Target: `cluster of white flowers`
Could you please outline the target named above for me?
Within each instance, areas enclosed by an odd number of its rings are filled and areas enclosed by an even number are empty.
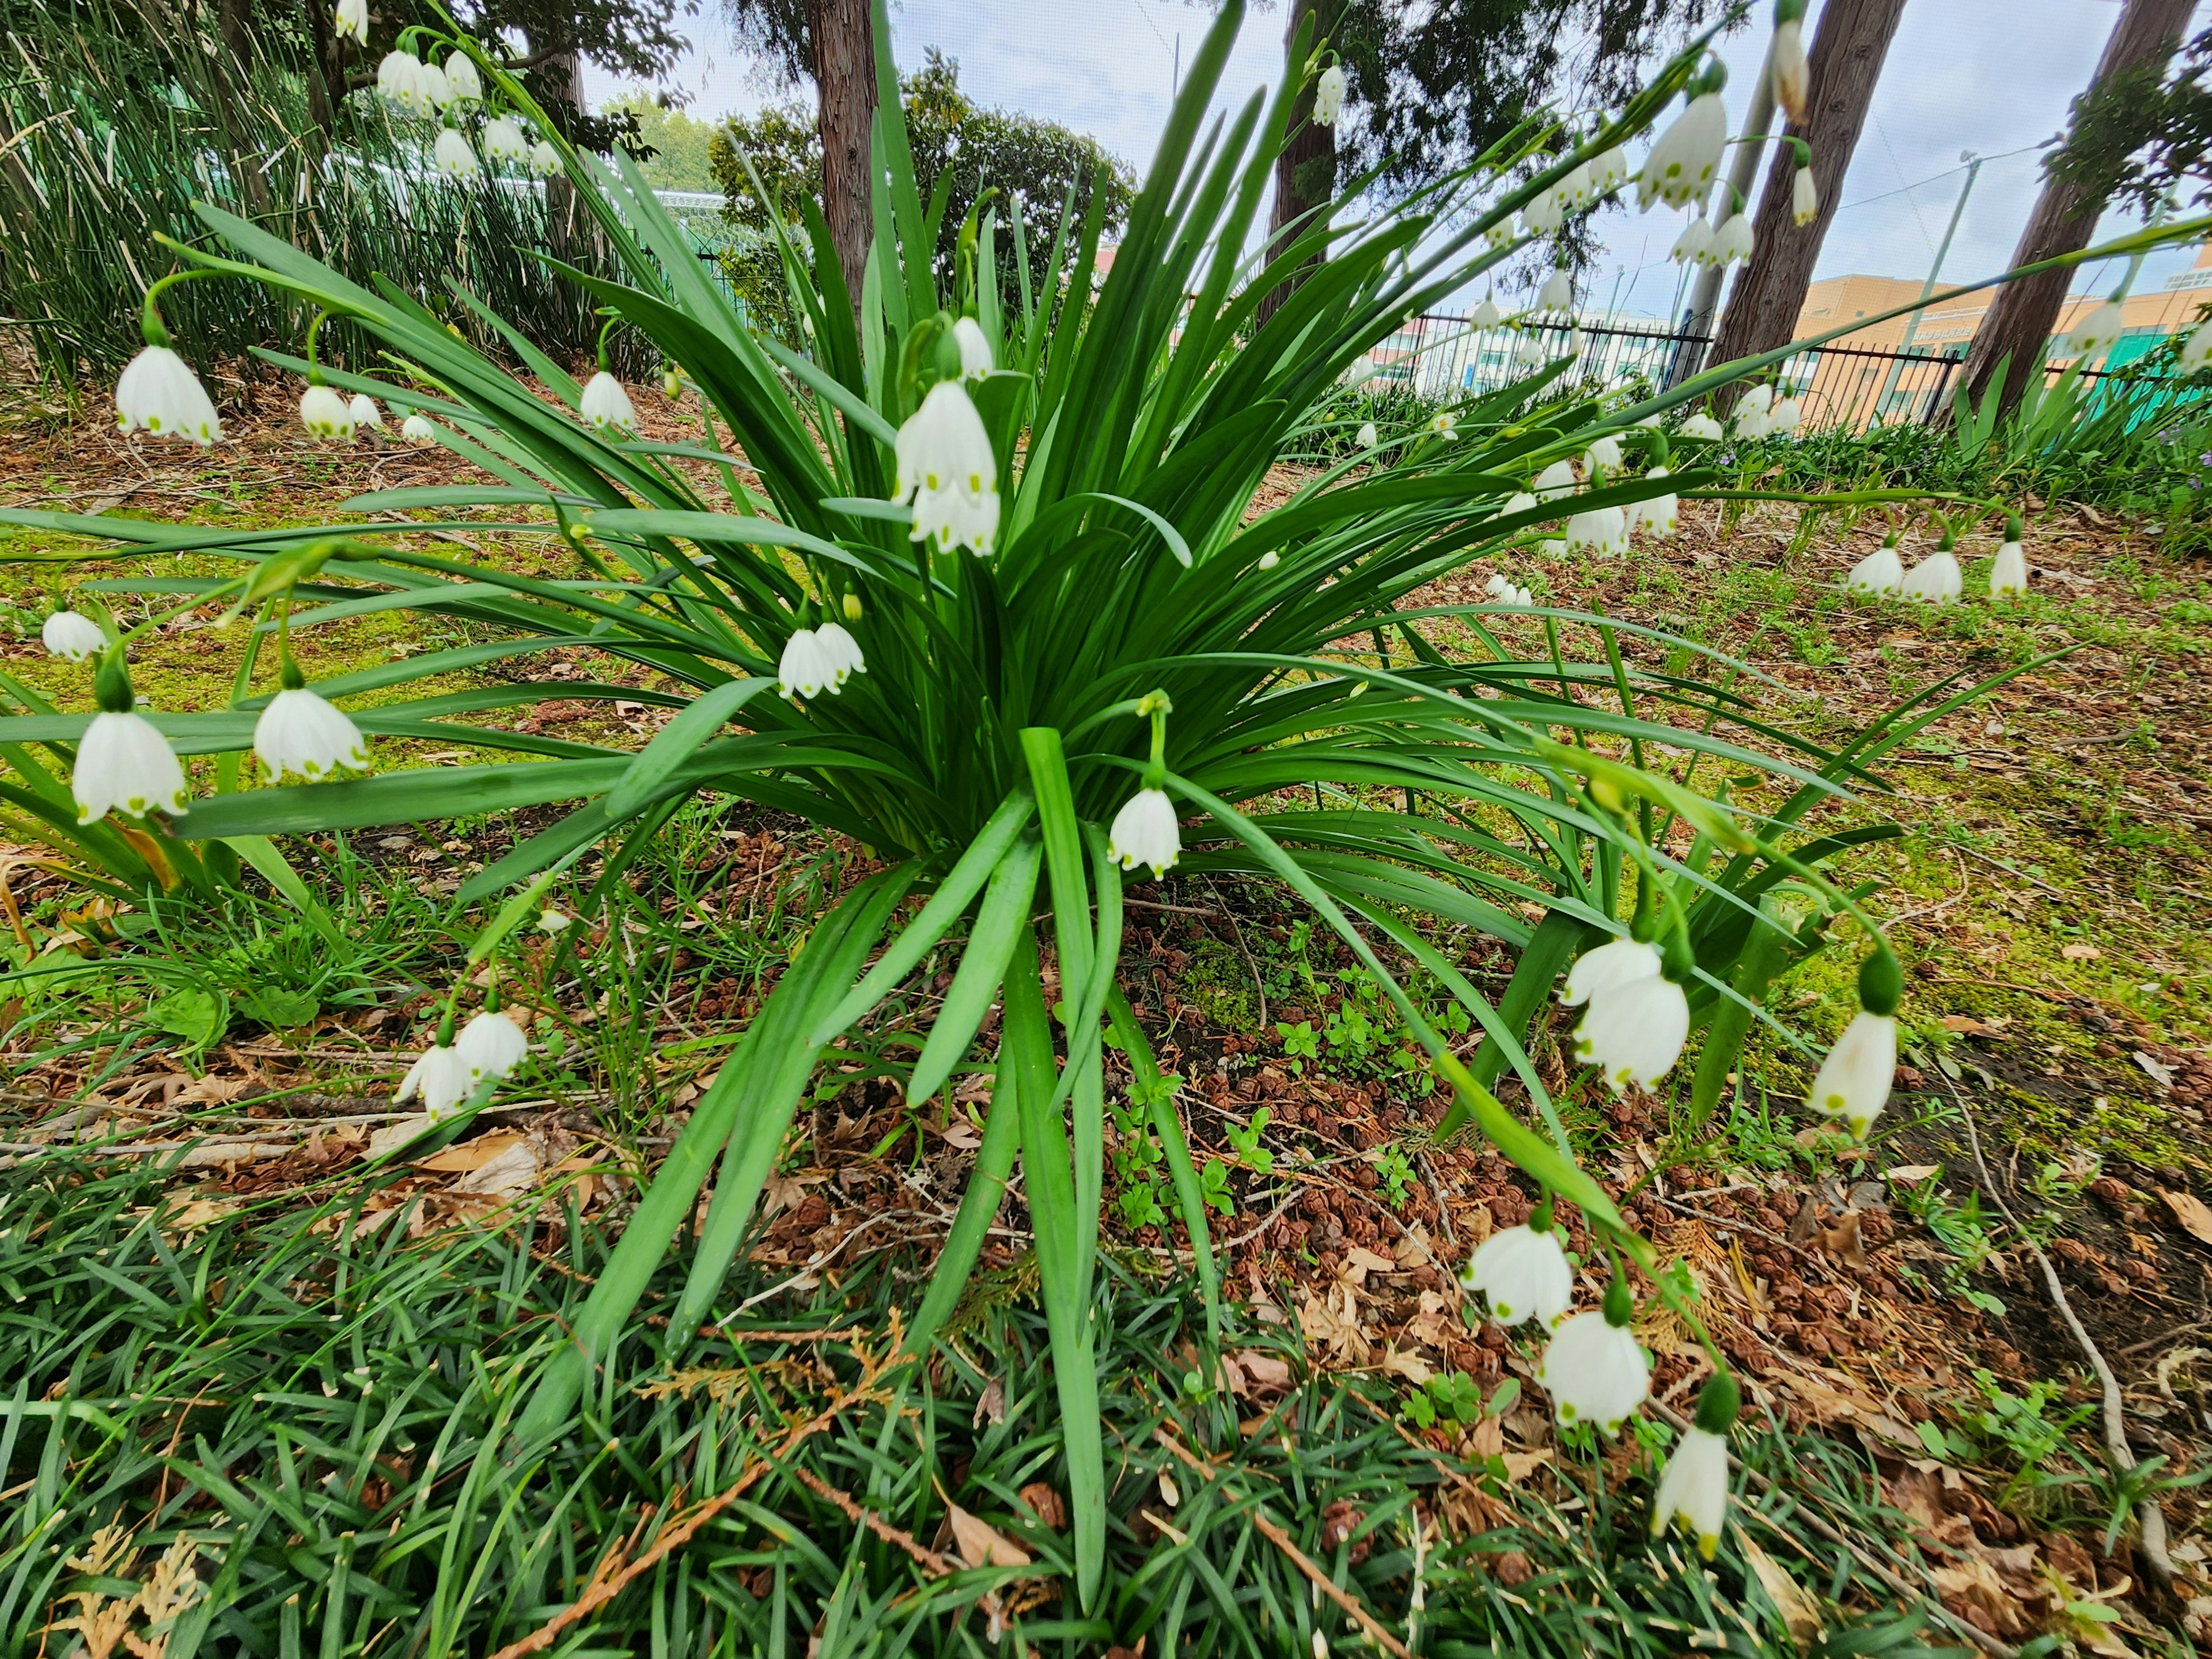
[[[1334,127],[1338,122],[1348,88],[1346,75],[1340,64],[1332,64],[1322,71],[1316,80],[1313,108],[1313,118],[1317,125]]]
[[[1516,585],[1511,579],[1502,574],[1492,574],[1486,585],[1485,592],[1489,598],[1498,604],[1524,609],[1532,607],[1535,601],[1529,588]]]
[[[815,696],[826,688],[832,695],[839,692],[850,674],[866,672],[862,652],[854,636],[838,623],[826,620],[817,629],[797,629],[787,641],[779,665],[779,695],[789,699]]]
[[[401,48],[387,52],[379,62],[375,82],[378,94],[404,115],[441,123],[430,150],[430,166],[440,175],[465,181],[478,179],[484,168],[461,123],[484,102],[483,78],[475,61],[461,50],[450,52],[441,64]],[[523,125],[512,115],[495,114],[483,121],[478,137],[483,156],[495,162],[523,164],[537,177],[550,177],[564,168],[561,151],[547,138],[532,143]],[[366,0],[337,0],[336,30],[366,44],[368,22]]]
[[[1000,513],[997,462],[981,416],[960,380],[941,380],[929,389],[917,411],[902,425],[896,437],[895,500],[913,504],[912,540],[932,540],[943,550],[962,546],[987,557],[994,544]]]
[[[450,1015],[438,1040],[413,1063],[394,1097],[396,1104],[418,1098],[428,1118],[434,1123],[467,1102],[483,1082],[503,1080],[521,1061],[529,1049],[526,1034],[504,1012],[489,1010],[476,1014],[456,1038],[452,1036]]]
[[[1908,570],[1904,567],[1893,532],[1878,549],[1858,560],[1845,577],[1844,586],[1850,591],[1877,597],[1901,598],[1941,605],[1957,603],[1964,592],[1963,572],[1948,533],[1936,550]],[[1993,599],[2027,592],[2027,570],[2014,520],[1991,568],[1989,590]]]

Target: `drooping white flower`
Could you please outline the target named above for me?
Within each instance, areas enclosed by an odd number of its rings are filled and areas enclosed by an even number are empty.
[[[1524,234],[1533,237],[1547,236],[1559,230],[1564,222],[1564,214],[1561,205],[1554,193],[1547,191],[1540,194],[1525,204],[1522,210],[1522,227]]]
[[[453,103],[454,98],[449,80],[444,70],[434,61],[423,61],[418,67],[417,76],[418,94],[423,102],[425,112],[433,113],[444,111]]]
[[[1109,830],[1109,854],[1127,871],[1141,864],[1151,866],[1156,879],[1176,864],[1180,855],[1179,833],[1173,803],[1163,789],[1143,787],[1120,809]]]
[[[452,101],[465,104],[482,102],[483,87],[479,72],[473,60],[461,52],[454,51],[446,58],[443,69]]]
[[[374,399],[364,394],[356,394],[348,404],[349,413],[356,428],[365,428],[382,430],[384,423],[380,408]]]
[[[1730,263],[1748,258],[1754,248],[1753,226],[1748,216],[1738,213],[1729,216],[1714,233],[1707,255],[1708,263],[1724,267]]]
[[[1638,176],[1638,205],[1647,209],[1655,198],[1674,207],[1683,207],[1703,196],[1714,178],[1728,137],[1728,120],[1724,101],[1717,91],[1698,94],[1655,143]]]
[[[1571,464],[1564,459],[1547,465],[1534,477],[1531,487],[1540,501],[1553,501],[1573,493],[1578,485]]]
[[[1796,170],[1793,182],[1792,209],[1793,223],[1801,227],[1812,223],[1819,213],[1819,201],[1817,187],[1811,167],[1801,167]]]
[[[41,627],[41,643],[49,653],[75,663],[103,654],[106,648],[107,640],[97,623],[85,615],[66,609],[50,614]]]
[[[1634,510],[1637,526],[1662,537],[1673,535],[1678,526],[1679,497],[1672,492],[1648,498],[1636,504]],[[1662,478],[1670,476],[1668,468],[1656,465],[1647,472],[1646,478]]]
[[[264,709],[256,723],[252,744],[266,778],[273,782],[294,773],[312,781],[333,775],[339,769],[367,769],[370,760],[362,734],[349,716],[313,690],[303,686],[281,690]]]
[[[1608,1088],[1619,1095],[1631,1082],[1649,1089],[1665,1075],[1679,1057],[1688,1031],[1689,1010],[1684,989],[1658,972],[1656,947],[1644,945],[1640,955],[1619,948],[1626,942],[1618,941],[1588,954],[1577,963],[1582,980],[1571,972],[1565,1000],[1571,1003],[1587,999],[1588,1006],[1576,1030],[1577,1059],[1599,1068]]]
[[[1512,515],[1529,510],[1539,505],[1538,498],[1534,495],[1522,490],[1508,498],[1500,510],[1501,515]]]
[[[1491,225],[1485,233],[1486,243],[1492,250],[1500,249],[1510,244],[1515,239],[1516,233],[1513,222],[1510,216]]]
[[[1767,434],[1769,422],[1768,412],[1764,409],[1752,406],[1747,404],[1737,408],[1731,422],[1734,432],[1739,439],[1753,440],[1762,438]]]
[[[1600,155],[1589,163],[1592,197],[1604,196],[1626,184],[1632,177],[1625,149],[1616,145]]]
[[[894,500],[913,502],[912,540],[934,540],[943,550],[963,545],[988,556],[994,541],[1000,514],[996,459],[981,417],[961,383],[942,380],[930,389],[919,409],[899,428],[895,449],[896,464]]]
[[[394,1097],[396,1104],[419,1098],[428,1118],[434,1123],[468,1100],[478,1080],[457,1048],[434,1044],[411,1066]]]
[[[1536,1373],[1539,1384],[1551,1395],[1558,1420],[1564,1425],[1590,1422],[1610,1434],[1649,1397],[1650,1364],[1629,1328],[1610,1323],[1604,1312],[1594,1310],[1575,1315],[1560,1326],[1547,1346]]]
[[[859,663],[860,653],[850,635],[839,625],[830,622],[819,629],[796,629],[787,641],[779,663],[779,695],[787,698],[816,696],[826,687],[834,695]]]
[[[2026,593],[2028,589],[2028,573],[2021,544],[2017,539],[2008,539],[2001,544],[1990,574],[1990,592],[1992,599]]]
[[[1370,421],[1362,424],[1355,435],[1355,445],[1358,449],[1366,450],[1374,448],[1379,441],[1379,434],[1376,424]]]
[[[1578,358],[1584,349],[1585,338],[1578,322],[1570,329],[1566,347],[1567,356]]]
[[[503,1079],[524,1059],[528,1048],[527,1036],[511,1018],[500,1012],[480,1012],[462,1029],[453,1050],[467,1067],[472,1085],[484,1078]]]
[[[1579,162],[1555,183],[1553,189],[1562,207],[1570,210],[1587,204],[1595,195],[1594,174],[1588,162]]]
[[[540,178],[550,178],[563,171],[563,161],[560,152],[549,139],[539,139],[529,152],[529,171]]]
[[[147,719],[132,712],[101,712],[94,716],[79,744],[70,782],[81,825],[93,823],[113,809],[138,818],[158,808],[174,816],[186,812],[186,781],[183,767],[166,738]]]
[[[300,408],[301,419],[307,430],[319,437],[350,441],[355,434],[355,422],[348,400],[334,388],[320,383],[308,385],[303,394]]]
[[[1355,389],[1376,377],[1378,371],[1376,364],[1371,356],[1363,354],[1352,361],[1340,381],[1348,389]]]
[[[1538,1231],[1524,1224],[1497,1231],[1476,1249],[1460,1277],[1468,1293],[1486,1295],[1492,1318],[1508,1327],[1534,1317],[1548,1327],[1557,1327],[1572,1305],[1573,1276],[1555,1228]]]
[[[1958,601],[1963,590],[1963,574],[1954,553],[1940,548],[1905,574],[1899,590],[1901,597],[1943,605]]]
[[[1617,556],[1626,552],[1628,544],[1626,517],[1619,505],[1589,508],[1571,516],[1566,525],[1565,538],[1570,551],[1587,546],[1601,556]]]
[[[1769,435],[1779,437],[1794,434],[1802,417],[1802,407],[1795,397],[1785,397],[1778,400],[1768,412],[1767,430]]]
[[[1808,1098],[1808,1105],[1828,1116],[1844,1118],[1855,1133],[1863,1136],[1887,1104],[1896,1067],[1896,1021],[1893,1016],[1878,1015],[1861,1009],[1832,1048],[1817,1073]]]
[[[206,391],[191,368],[175,351],[166,346],[148,345],[135,356],[118,379],[115,396],[119,430],[125,434],[142,428],[160,436],[176,436],[206,447],[222,437],[222,427]]]
[[[1792,121],[1802,122],[1809,94],[1809,64],[1802,37],[1802,15],[1778,18],[1771,45],[1770,58],[1775,96]]]
[[[1440,438],[1448,441],[1456,439],[1456,412],[1449,408],[1437,411],[1429,422],[1429,430]]]
[[[2092,360],[2105,355],[2124,333],[2124,311],[2118,301],[2107,301],[2073,329],[2067,337],[2067,349],[2081,358]]]
[[[1545,360],[1543,349],[1536,336],[1533,333],[1523,332],[1520,337],[1514,349],[1514,361],[1516,367],[1531,368],[1541,365]]]
[[[1316,125],[1333,127],[1340,118],[1347,88],[1347,78],[1340,64],[1332,64],[1322,71],[1316,80],[1313,109],[1313,118]]]
[[[958,350],[962,377],[965,379],[980,379],[991,374],[996,367],[991,344],[976,319],[963,316],[955,321],[951,332]]]
[[[1261,555],[1256,564],[1256,568],[1262,571],[1272,570],[1280,563],[1280,556],[1278,550],[1271,549]]]
[[[1740,421],[1747,413],[1761,417],[1761,428],[1764,429],[1764,418],[1773,406],[1774,394],[1772,387],[1769,383],[1760,382],[1753,386],[1742,394],[1735,410]]]
[[[1593,440],[1585,453],[1583,463],[1586,472],[1594,473],[1601,471],[1608,472],[1617,471],[1620,468],[1622,457],[1617,439],[1609,434],[1604,434]]]
[[[1709,256],[1711,241],[1711,230],[1701,210],[1691,219],[1673,246],[1670,256],[1676,264],[1703,264]]]
[[[1563,1006],[1581,1006],[1599,991],[1660,975],[1663,956],[1656,945],[1630,939],[1618,938],[1583,954],[1571,966],[1559,998]]]
[[[1492,295],[1486,293],[1485,297],[1470,318],[1471,324],[1479,330],[1498,327],[1503,318]]]
[[[1717,421],[1708,411],[1699,410],[1687,418],[1680,428],[1678,435],[1684,438],[1718,442],[1725,435]]]
[[[1554,559],[1565,557],[1567,549],[1566,544],[1563,540],[1546,539],[1540,544],[1540,552],[1547,559]]]
[[[1845,586],[1851,591],[1881,596],[1896,595],[1900,590],[1905,574],[1900,557],[1893,544],[1887,543],[1856,562],[1846,578]]]
[[[433,147],[432,158],[434,167],[441,175],[463,180],[477,178],[481,173],[481,164],[463,134],[456,129],[447,126],[441,131]]]
[[[2184,372],[2193,373],[2204,368],[2208,362],[2212,362],[2212,322],[2199,325],[2189,333],[2179,349],[2178,356],[2179,364]]]
[[[488,121],[482,131],[481,140],[484,154],[495,161],[520,161],[529,155],[529,142],[519,124],[508,116],[497,116]]]
[[[540,929],[550,935],[556,935],[573,924],[574,919],[549,906],[542,911],[538,924]]]
[[[396,49],[381,58],[377,71],[377,88],[380,94],[407,113],[418,114],[427,112],[428,106],[421,76],[422,64],[411,52]]]
[[[863,653],[854,636],[836,621],[826,621],[816,630],[817,646],[834,667],[830,690],[836,690],[851,674],[866,672]],[[848,610],[857,616],[856,595],[848,594]]]
[[[1571,279],[1565,270],[1555,268],[1546,279],[1538,296],[1537,308],[1547,311],[1563,311],[1570,309],[1573,303],[1573,291]]]
[[[1678,1519],[1688,1528],[1701,1555],[1709,1561],[1713,1558],[1725,1523],[1730,1482],[1727,1438],[1693,1425],[1686,1429],[1664,1468],[1652,1502],[1651,1534],[1657,1539]]]
[[[368,17],[367,0],[337,0],[334,20],[334,34],[340,39],[351,38],[362,46],[368,45]]]
[[[637,422],[635,408],[623,386],[611,372],[601,369],[586,383],[580,400],[580,413],[588,424],[605,434],[635,434]]]
[[[401,426],[401,436],[404,441],[412,445],[433,444],[436,441],[436,427],[428,418],[419,413],[410,413]]]

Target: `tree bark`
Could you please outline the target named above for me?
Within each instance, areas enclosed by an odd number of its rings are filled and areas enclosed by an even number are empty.
[[[2002,361],[2009,361],[2000,409],[2008,411],[2021,400],[2033,374],[2040,373],[2050,339],[2063,306],[2073,272],[2069,267],[2002,285],[1972,343],[1961,380],[1970,398],[1979,402]],[[2126,0],[2089,84],[2094,87],[2111,75],[2148,62],[2164,66],[2190,23],[2195,0]],[[2079,251],[2089,244],[2105,200],[2088,198],[2074,185],[2047,179],[2010,261],[2013,269]]]
[[[1822,10],[1809,54],[1810,86],[1805,120],[1788,124],[1785,133],[1810,145],[1820,208],[1813,222],[1802,228],[1794,222],[1793,203],[1796,150],[1787,142],[1776,145],[1754,222],[1754,250],[1735,278],[1708,362],[1709,367],[1777,348],[1791,339],[1826,232],[1838,205],[1843,183],[1905,0],[1830,0]]]
[[[1312,121],[1313,92],[1310,86],[1300,96],[1291,114],[1291,137],[1276,160],[1269,258],[1277,257],[1314,224],[1313,210],[1334,198],[1337,160],[1334,128]],[[1294,0],[1286,24],[1285,42],[1286,75],[1302,76],[1304,64],[1290,61],[1305,21],[1318,13],[1316,38],[1325,38],[1340,9],[1329,0]],[[1255,315],[1255,325],[1263,328],[1306,274],[1321,264],[1318,257],[1262,297]]]
[[[311,48],[307,83],[309,121],[327,144],[334,136],[337,107],[346,94],[340,40],[336,34],[331,7],[318,0],[305,0]]]
[[[817,130],[822,155],[824,216],[850,296],[857,307],[873,231],[870,167],[872,124],[877,106],[877,86],[870,0],[806,0],[817,96]]]
[[[258,163],[243,118],[246,92],[256,59],[248,0],[218,0],[216,13],[221,51],[210,63],[215,106],[231,153],[231,170],[238,181],[250,219],[267,221],[275,205],[268,181]]]
[[[555,173],[545,180],[548,247],[557,258],[585,269],[595,268],[593,255],[597,226],[578,200],[575,188],[564,171]],[[543,64],[542,82],[549,100],[562,103],[579,114],[584,113],[579,54],[573,49],[550,55]]]

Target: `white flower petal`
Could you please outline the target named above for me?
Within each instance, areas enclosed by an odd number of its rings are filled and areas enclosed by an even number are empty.
[[[76,663],[104,654],[108,642],[97,623],[88,617],[70,610],[56,611],[46,618],[41,629],[41,643],[49,653]]]
[[[453,1048],[468,1069],[472,1082],[488,1076],[496,1079],[504,1079],[526,1055],[527,1037],[515,1022],[502,1012],[485,1012],[477,1013],[460,1032]]]
[[[94,715],[79,744],[71,778],[72,793],[79,809],[78,823],[91,823],[112,810],[141,818],[157,808],[175,816],[186,812],[186,779],[182,765],[166,738],[149,720],[133,712],[102,712]]]
[[[1892,1088],[1895,1071],[1897,1042],[1895,1018],[1877,1015],[1861,1009],[1826,1056],[1808,1093],[1808,1104],[1828,1116],[1844,1118],[1855,1133],[1863,1135],[1884,1109]]]
[[[1507,1327],[1535,1317],[1549,1327],[1557,1325],[1572,1305],[1573,1277],[1555,1227],[1540,1232],[1525,1224],[1498,1231],[1476,1249],[1461,1279],[1468,1291],[1485,1294],[1493,1318]]]
[[[911,540],[933,540],[945,551],[962,545],[987,556],[995,541],[1000,515],[996,461],[982,421],[961,383],[944,380],[932,387],[918,410],[900,428],[895,447],[896,466],[894,500],[913,503]]]
[[[1537,1382],[1552,1395],[1557,1418],[1561,1424],[1592,1423],[1610,1434],[1650,1396],[1650,1365],[1630,1329],[1609,1324],[1601,1311],[1589,1311],[1569,1317],[1551,1339],[1537,1370]]]
[[[586,422],[605,434],[634,434],[637,425],[635,408],[623,386],[610,372],[600,370],[586,384],[580,402],[580,411]]]
[[[132,360],[118,380],[115,395],[119,429],[125,434],[142,428],[160,436],[176,436],[205,446],[222,437],[222,425],[205,389],[184,360],[169,347],[148,345]]]
[[[312,781],[332,776],[339,769],[367,769],[370,761],[362,735],[349,717],[313,690],[303,687],[278,691],[256,721],[253,745],[266,777],[274,781],[294,773]]]
[[[1181,853],[1176,811],[1170,797],[1160,788],[1144,788],[1130,799],[1118,812],[1109,830],[1109,853],[1126,871],[1142,864],[1151,867],[1156,879],[1176,864]]]
[[[1692,1425],[1686,1430],[1663,1470],[1652,1501],[1651,1534],[1656,1539],[1678,1520],[1689,1529],[1703,1558],[1712,1559],[1725,1523],[1730,1485],[1727,1438]]]

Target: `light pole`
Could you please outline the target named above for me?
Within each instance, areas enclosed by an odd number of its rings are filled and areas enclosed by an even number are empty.
[[[1960,160],[1967,165],[1967,173],[1945,233],[1920,295],[1920,305],[1924,306],[1940,280],[1940,274],[1983,161],[1972,149],[1961,150]],[[1906,325],[1898,353],[1875,405],[1874,416],[1876,424],[1884,423],[1887,406],[1913,343],[1922,313],[1917,307],[1908,315]]]

